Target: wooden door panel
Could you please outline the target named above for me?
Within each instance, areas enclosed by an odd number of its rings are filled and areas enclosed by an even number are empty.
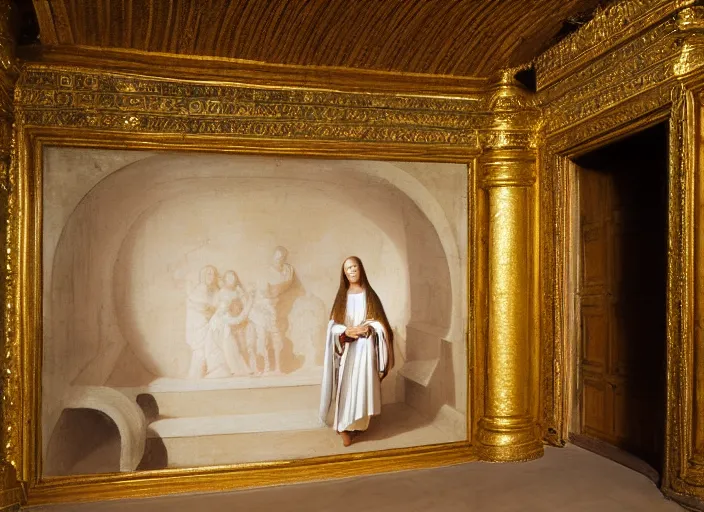
[[[581,307],[581,363],[583,368],[592,372],[604,372],[606,368],[608,348],[608,335],[609,323],[603,297],[597,296],[582,298]]]
[[[607,266],[607,256],[606,235],[603,223],[600,222],[582,226],[582,284],[583,294],[588,295],[602,293],[606,291],[608,273]]]
[[[620,445],[627,444],[629,439],[632,439],[633,435],[632,431],[634,426],[631,420],[628,407],[629,403],[628,396],[623,386],[614,386],[612,383],[611,388],[613,396],[613,410],[610,415],[614,418],[614,437],[618,440]]]
[[[610,439],[610,430],[606,416],[606,383],[600,375],[591,376],[586,373],[583,377],[583,406],[582,419],[584,432],[603,439]]]
[[[608,370],[611,375],[620,376],[625,376],[628,372],[628,367],[629,357],[627,344],[619,342],[634,334],[628,331],[630,325],[628,313],[622,306],[623,302],[614,302],[611,306],[611,311],[609,317],[611,339],[614,341],[609,345],[609,359]]]
[[[579,174],[580,215],[582,225],[588,225],[594,223],[600,223],[604,217],[604,213],[610,209],[609,186],[610,176],[606,173],[601,173],[587,169],[583,169]]]

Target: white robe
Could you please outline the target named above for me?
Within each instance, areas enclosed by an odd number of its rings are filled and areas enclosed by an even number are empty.
[[[384,371],[388,363],[388,354],[383,326],[379,321],[366,321],[366,292],[355,294],[348,294],[345,324],[337,324],[332,320],[328,323],[321,394],[320,417],[323,422],[334,427],[337,431],[366,430],[371,416],[381,413],[381,384],[379,374]],[[339,337],[349,327],[355,327],[366,323],[372,328],[372,334],[366,338],[359,338],[355,341],[341,345]]]

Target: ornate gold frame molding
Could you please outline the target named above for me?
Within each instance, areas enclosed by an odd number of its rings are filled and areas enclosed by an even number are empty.
[[[571,328],[569,282],[573,247],[570,212],[573,184],[572,158],[651,125],[667,121],[670,128],[668,270],[667,297],[667,437],[665,466],[662,470],[662,492],[690,506],[702,507],[704,491],[703,467],[697,459],[704,446],[701,442],[704,426],[696,418],[704,417],[704,400],[695,400],[695,383],[704,378],[704,366],[695,363],[695,354],[703,353],[704,343],[697,334],[699,293],[695,284],[703,280],[695,263],[701,259],[699,237],[702,225],[696,206],[704,195],[698,187],[701,102],[703,58],[704,8],[685,2],[645,2],[636,0],[621,2],[602,12],[580,32],[540,57],[537,62],[538,83],[542,85],[538,97],[544,113],[541,141],[541,257],[543,310],[542,314],[543,386],[543,421],[552,444],[564,444],[568,434],[570,366],[569,333]]]
[[[483,78],[391,72],[337,67],[283,65],[215,57],[179,55],[112,48],[76,46],[40,46],[22,49],[19,57],[24,60],[49,65],[119,72],[168,79],[224,81],[229,83],[238,82],[245,84],[288,88],[292,86],[351,92],[440,96],[449,97],[473,97],[483,94],[490,80]]]

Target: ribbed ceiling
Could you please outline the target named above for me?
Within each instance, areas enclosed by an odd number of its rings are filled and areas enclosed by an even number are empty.
[[[47,45],[81,45],[135,49],[147,51],[234,58],[281,64],[331,66],[405,72],[484,77],[503,67],[517,65],[529,60],[552,42],[569,16],[595,8],[599,0],[138,0],[34,0],[39,22],[41,44]]]

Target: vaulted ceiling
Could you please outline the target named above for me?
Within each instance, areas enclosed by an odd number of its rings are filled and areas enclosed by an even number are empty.
[[[47,46],[77,45],[232,58],[278,64],[338,67],[445,75],[484,77],[503,67],[523,64],[551,45],[576,15],[592,11],[602,1],[598,0],[33,0],[38,22],[40,43]]]

